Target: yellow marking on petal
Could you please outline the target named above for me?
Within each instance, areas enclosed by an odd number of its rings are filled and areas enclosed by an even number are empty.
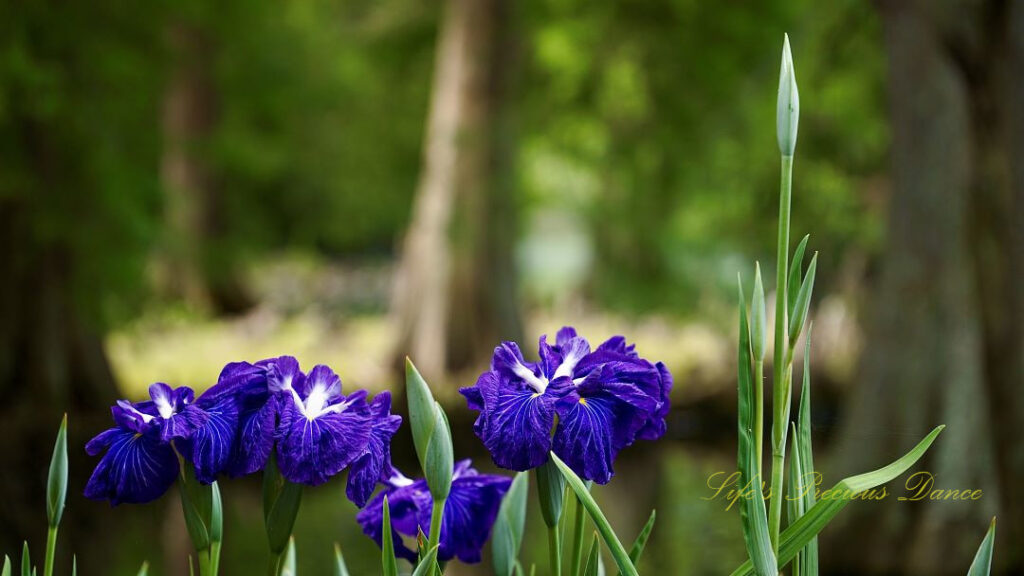
[[[579,401],[579,403],[585,406],[587,406],[587,403],[586,398],[581,397]]]
[[[541,394],[540,392],[534,392],[536,393],[532,394],[531,399],[534,399],[542,395]]]

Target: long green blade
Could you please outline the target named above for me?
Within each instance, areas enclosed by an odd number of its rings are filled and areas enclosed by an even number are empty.
[[[296,576],[297,572],[296,565],[297,562],[295,541],[294,537],[290,537],[285,555],[281,572],[281,576]]]
[[[439,546],[434,546],[426,553],[412,574],[412,576],[426,576],[435,565]]]
[[[593,498],[583,481],[562,461],[552,452],[550,456],[552,462],[556,465],[587,511],[612,555],[621,574],[625,576],[638,576],[637,570],[630,559],[628,554],[611,527],[607,519]]]
[[[810,510],[816,503],[816,496],[814,486],[815,470],[814,465],[811,434],[810,364],[811,351],[810,347],[813,324],[808,324],[805,346],[801,395],[798,417],[798,431],[796,435],[796,439],[799,445],[799,455],[803,476],[800,481],[804,484],[802,494],[804,511]],[[815,535],[801,552],[801,566],[802,576],[818,576],[818,540]]]
[[[137,576],[147,576],[148,574],[148,562],[144,562],[137,573]]]
[[[0,576],[11,576],[11,562],[9,557],[5,554],[2,570],[2,572],[0,572]]]
[[[638,535],[630,549],[629,556],[634,565],[637,565],[642,555],[648,540],[655,524],[656,518],[656,510],[652,510],[648,520]]]
[[[886,466],[877,470],[844,479],[827,492],[832,496],[820,501],[795,523],[784,531],[780,538],[779,556],[780,568],[786,566],[806,544],[824,528],[850,501],[852,496],[886,483],[896,478],[916,463],[925,453],[945,426],[941,425],[934,429],[910,451],[902,457]],[[734,571],[732,576],[751,575],[756,574],[749,560]]]
[[[596,532],[593,535],[592,543],[589,552],[585,570],[584,571],[584,576],[598,576],[599,572],[600,543],[599,536]]]
[[[519,472],[515,477],[508,491],[502,501],[496,521],[494,525],[492,539],[493,565],[496,576],[512,576],[521,545],[525,523],[525,519],[528,491],[528,472]]]
[[[24,541],[23,546],[21,562],[21,572],[22,576],[31,576],[31,562],[29,548],[27,541]]]
[[[996,529],[996,519],[993,517],[988,531],[973,561],[967,576],[988,576],[990,573]]]
[[[745,544],[751,564],[755,566],[757,576],[778,576],[778,567],[770,539],[767,514],[761,486],[761,471],[757,468],[758,457],[754,433],[755,411],[755,397],[751,364],[750,338],[742,286],[738,279],[740,315],[739,319],[738,374],[738,435],[737,464],[740,475],[740,487],[747,493],[741,499],[740,514]]]
[[[350,576],[339,544],[335,543],[334,547],[335,557],[335,576]]]
[[[810,236],[809,234],[804,236],[798,245],[794,253],[789,273],[788,287],[789,285],[788,304],[789,316],[792,316],[797,294],[800,287],[802,275],[802,266],[804,255]]]
[[[398,576],[397,559],[396,561],[391,522],[389,505],[387,496],[385,496],[383,503],[382,553],[382,567],[384,576]]]

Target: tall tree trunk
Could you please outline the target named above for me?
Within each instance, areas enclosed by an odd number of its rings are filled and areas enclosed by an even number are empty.
[[[984,490],[981,502],[898,502],[894,496],[880,504],[856,503],[846,515],[845,528],[829,533],[824,561],[850,574],[963,574],[991,516],[999,514],[1008,524],[1004,542],[1020,542],[1020,505],[1014,492],[1023,484],[1020,444],[1013,441],[1013,428],[1021,422],[1020,319],[1020,223],[1009,215],[1020,210],[1020,193],[1013,199],[1010,174],[1014,154],[1009,142],[1022,138],[1008,122],[1015,107],[1019,110],[1022,76],[1011,74],[1007,63],[1020,61],[1020,42],[1010,43],[1009,2],[999,0],[951,2],[888,0],[879,3],[885,26],[893,142],[892,156],[893,194],[889,217],[889,240],[870,313],[867,342],[858,380],[835,452],[834,472],[844,474],[875,468],[905,450],[937,423],[948,427],[919,468],[933,473],[936,488]],[[996,561],[1021,570],[1019,546],[1001,546]],[[893,496],[904,495],[903,485],[889,486]]]
[[[35,185],[29,193],[0,199],[0,252],[4,257],[4,278],[0,285],[0,461],[3,467],[0,482],[0,549],[14,557],[23,539],[30,541],[35,558],[41,558],[46,530],[46,474],[62,412],[70,414],[68,431],[69,465],[68,510],[79,512],[65,514],[60,528],[63,544],[58,556],[66,567],[70,562],[70,542],[80,549],[104,550],[111,542],[95,526],[105,516],[91,517],[82,509],[89,507],[82,494],[91,463],[81,450],[91,434],[109,425],[109,407],[116,396],[116,388],[101,341],[101,333],[84,312],[73,288],[80,265],[64,241],[41,239],[37,225],[41,217],[37,200],[59,189],[59,166],[66,164],[66,152],[54,144],[55,127],[24,118],[18,131]],[[100,570],[99,566],[86,560],[79,565]]]
[[[217,312],[238,314],[251,306],[251,298],[239,280],[238,271],[223,255],[219,240],[223,232],[223,209],[212,168],[209,164],[207,146],[218,121],[219,105],[212,70],[215,53],[214,41],[197,25],[178,22],[169,26],[168,35],[170,52],[174,61],[164,101],[162,119],[164,142],[161,175],[167,203],[168,245],[162,259],[160,286],[169,295]]]
[[[499,339],[517,338],[520,331],[513,257],[515,226],[507,98],[508,84],[514,66],[511,3],[506,0],[447,0],[438,44],[432,98],[424,144],[424,162],[409,229],[404,241],[401,265],[396,278],[394,309],[400,326],[395,357],[411,356],[426,376],[436,378],[471,366],[485,356]]]

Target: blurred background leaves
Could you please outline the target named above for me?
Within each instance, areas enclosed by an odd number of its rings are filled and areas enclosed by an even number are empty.
[[[794,187],[793,236],[813,233],[809,249],[821,252],[814,303],[816,387],[815,437],[828,479],[890,460],[938,422],[950,425],[929,464],[942,481],[986,488],[983,504],[868,505],[821,545],[828,573],[939,574],[968,563],[973,551],[938,547],[954,529],[968,545],[997,509],[1006,520],[1005,542],[1021,541],[1023,452],[1012,440],[1024,418],[1019,386],[1024,380],[1024,232],[1024,11],[1019,0],[944,2],[614,0],[598,3],[575,0],[341,0],[181,2],[176,4],[24,2],[0,2],[0,358],[0,548],[14,552],[23,538],[43,539],[46,467],[56,415],[68,410],[71,487],[60,555],[67,562],[73,546],[86,573],[134,571],[145,556],[159,573],[183,573],[187,537],[176,519],[177,501],[112,512],[79,496],[90,465],[80,446],[107,423],[107,407],[116,396],[138,397],[154,379],[205,389],[225,362],[294,352],[303,362],[332,363],[347,384],[379,390],[395,386],[404,353],[410,353],[448,406],[458,454],[487,462],[454,389],[471,382],[499,338],[526,339],[574,323],[592,340],[623,332],[648,356],[666,360],[678,381],[667,441],[628,452],[617,481],[594,492],[622,534],[636,533],[656,505],[660,516],[640,573],[691,561],[691,574],[707,574],[744,553],[735,512],[707,500],[706,474],[728,467],[734,448],[733,283],[738,270],[751,279],[755,259],[771,278],[778,175],[773,116],[782,31],[791,36],[803,103]],[[296,529],[300,572],[324,573],[337,539],[354,574],[376,569],[377,551],[356,529],[335,484],[311,494]],[[225,570],[240,574],[264,563],[258,528],[258,483],[241,481],[225,487]],[[544,557],[537,510],[530,508],[526,559]],[[1000,551],[996,563],[1021,573],[1022,551]],[[415,466],[409,436],[395,447],[400,464]],[[652,485],[643,495],[625,486]]]

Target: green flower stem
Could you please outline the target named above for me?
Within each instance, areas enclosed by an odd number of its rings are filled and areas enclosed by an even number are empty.
[[[561,540],[559,526],[548,526],[549,559],[550,569],[549,575],[553,576],[561,576]]]
[[[577,497],[575,500],[573,540],[570,559],[571,563],[570,572],[570,576],[580,576],[582,567],[582,559],[584,539],[584,510],[582,502]]]
[[[446,500],[435,500],[433,505],[428,543],[426,550],[430,550],[439,545],[443,516]],[[433,565],[428,572],[432,576],[438,573]]]
[[[777,279],[775,301],[775,320],[772,443],[773,455],[772,479],[770,496],[769,529],[774,551],[778,554],[779,534],[781,518],[786,437],[790,410],[791,368],[786,361],[788,350],[788,264],[793,156],[783,155],[781,161],[781,176],[777,249]]]
[[[211,576],[218,576],[221,546],[221,542],[217,541],[213,541],[209,552],[210,560],[210,572]]]
[[[281,558],[282,554],[280,553],[271,552],[270,558],[268,563],[267,576],[279,576],[280,572]]]
[[[48,529],[44,570],[45,576],[52,576],[53,572],[57,534],[57,526],[50,526]]]
[[[756,442],[755,446],[757,459],[757,465],[758,483],[762,482],[759,475],[763,474],[763,440],[764,418],[764,363],[762,359],[755,362],[755,380],[754,384],[755,392],[755,414],[754,429]]]

